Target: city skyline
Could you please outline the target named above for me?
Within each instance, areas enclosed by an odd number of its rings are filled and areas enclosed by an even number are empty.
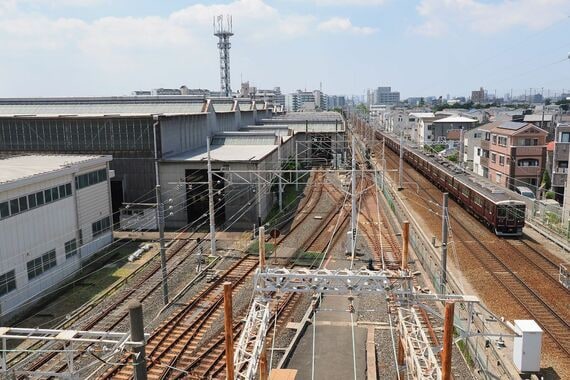
[[[219,59],[212,27],[213,15],[232,14],[235,35],[231,42],[232,88],[237,90],[242,79],[259,88],[281,87],[283,92],[323,88],[324,93],[362,96],[369,87],[389,86],[402,93],[402,99],[414,96],[466,96],[480,87],[500,97],[507,93],[522,94],[532,88],[538,92],[544,87],[544,96],[570,89],[570,44],[564,38],[570,30],[570,3],[562,0],[529,1],[423,0],[403,3],[390,0],[313,0],[308,2],[277,0],[247,0],[202,2],[177,0],[159,4],[150,0],[113,2],[109,0],[7,0],[0,4],[0,40],[7,53],[0,66],[0,97],[126,95],[137,89],[186,86],[219,90]]]

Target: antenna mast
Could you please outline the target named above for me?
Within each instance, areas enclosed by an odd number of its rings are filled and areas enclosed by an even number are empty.
[[[230,60],[229,51],[231,47],[230,38],[233,34],[232,29],[232,15],[226,15],[225,20],[223,15],[214,16],[213,28],[214,26],[214,35],[219,38],[218,47],[220,54],[220,78],[221,92],[222,96],[229,97],[232,95],[230,79]]]

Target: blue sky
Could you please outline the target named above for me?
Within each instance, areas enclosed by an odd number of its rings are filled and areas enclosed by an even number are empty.
[[[508,92],[524,93],[525,89],[545,89],[545,95],[570,89],[570,0],[243,0],[221,1],[145,0],[0,0],[0,44],[3,48],[3,58],[0,62],[0,97],[42,96],[125,95],[136,89],[186,86],[215,89],[219,88],[219,68],[216,40],[212,33],[212,17],[217,14],[232,14],[235,35],[231,41],[232,89],[238,89],[241,78],[260,88],[280,86],[285,92],[322,87],[329,94],[362,94],[366,89],[388,84],[401,92],[403,97],[414,96],[466,95],[481,85],[500,96]]]

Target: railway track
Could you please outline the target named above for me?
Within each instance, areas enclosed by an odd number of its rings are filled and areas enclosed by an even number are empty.
[[[544,300],[553,297],[545,293],[545,286],[538,285],[536,277],[531,279],[530,273],[540,273],[539,279],[546,278],[551,287],[560,288],[560,301],[568,307],[567,299],[567,290],[563,287],[530,256],[531,252],[521,249],[501,239],[494,237],[497,243],[495,249],[488,249],[489,241],[481,241],[489,231],[481,235],[474,232],[481,228],[474,219],[462,216],[468,212],[455,205],[454,210],[461,210],[461,220],[454,211],[449,213],[451,219],[455,244],[460,243],[499,284],[511,295],[530,317],[534,318],[542,327],[553,346],[567,357],[570,357],[570,327],[566,314],[567,310],[560,310],[560,306]],[[427,179],[414,171],[415,177],[409,174],[410,167],[405,163],[405,174],[415,182],[422,182],[420,188],[436,205],[440,201],[429,190],[437,191],[439,197],[442,193],[436,188],[431,188]],[[393,165],[397,167],[395,156],[391,151],[386,156]],[[474,228],[466,228],[467,223],[471,226],[470,219]],[[541,291],[535,289],[540,286]],[[407,196],[413,196],[411,192]],[[551,262],[547,265],[552,266]]]
[[[298,206],[298,210],[303,210],[296,215],[300,215],[300,217],[294,219],[293,222],[286,235],[281,235],[277,240],[277,245],[281,244],[286,237],[294,232],[312,214],[320,200],[323,190],[323,180],[326,173],[318,169],[314,175],[310,184],[306,187],[309,191],[305,194],[303,202]],[[266,238],[266,242],[270,241],[271,237],[268,235]]]
[[[206,344],[199,347],[194,351],[193,356],[189,364],[180,371],[172,374],[171,379],[225,379],[225,342],[224,333],[222,332]],[[288,293],[282,298],[278,300],[272,308],[277,310],[276,314],[273,314],[268,332],[269,337],[275,327],[275,315],[277,315],[277,330],[283,329],[283,325],[287,323],[298,300],[301,296],[297,293]],[[234,324],[234,342],[237,342],[243,327],[243,320]]]
[[[245,282],[251,275],[258,263],[257,257],[250,257],[246,256],[237,261],[221,276],[203,290],[188,303],[176,311],[153,332],[147,343],[147,369],[149,378],[158,379],[168,378],[173,367],[184,368],[191,362],[187,354],[195,350],[209,331],[214,328],[213,324],[221,319],[223,310],[223,283],[229,280],[232,284],[233,292],[237,292],[243,288]],[[108,370],[99,378],[104,379],[132,379],[132,368],[127,365],[117,365]],[[126,364],[129,360],[129,356],[124,356],[120,364]]]
[[[161,277],[159,276],[160,264],[157,260],[152,260],[139,274],[134,283],[118,291],[116,299],[108,304],[94,316],[84,321],[79,320],[98,305],[89,305],[78,310],[73,319],[77,321],[73,327],[69,322],[58,328],[73,328],[79,330],[90,330],[109,331],[115,328],[128,317],[127,303],[134,299],[143,302],[161,286]],[[50,352],[39,357],[23,368],[28,371],[48,370],[61,373],[67,368],[66,357],[62,354],[55,352]],[[168,274],[172,273],[177,267],[187,260],[193,252],[195,247],[182,252],[189,243],[185,240],[180,240],[167,250],[167,260],[169,267]],[[15,357],[13,365],[17,365],[16,360],[22,362],[27,359],[25,356],[19,359]],[[78,354],[73,359],[78,359],[82,354]],[[19,379],[25,379],[22,375]]]

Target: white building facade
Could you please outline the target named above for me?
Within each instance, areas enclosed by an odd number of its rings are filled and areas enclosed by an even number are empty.
[[[30,307],[38,300],[75,275],[84,262],[103,247],[113,242],[112,229],[109,164],[112,156],[29,155],[0,160],[0,320],[5,320]]]

